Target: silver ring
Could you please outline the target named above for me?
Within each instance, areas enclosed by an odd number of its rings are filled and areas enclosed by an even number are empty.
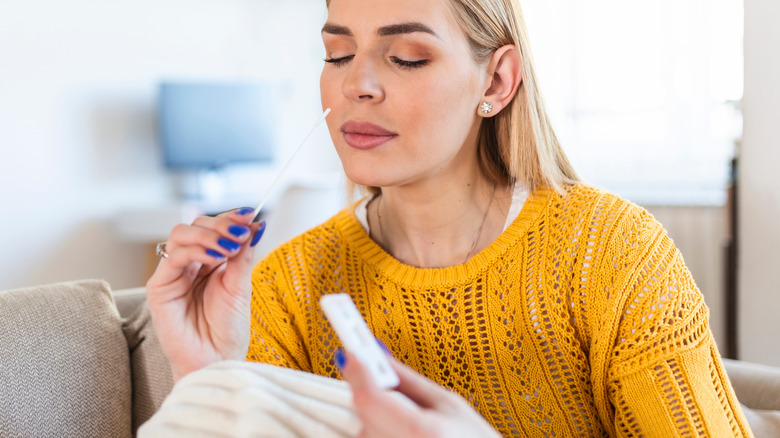
[[[166,246],[167,242],[161,242],[156,245],[156,252],[157,256],[164,258],[168,258],[170,256],[169,255],[166,251]]]

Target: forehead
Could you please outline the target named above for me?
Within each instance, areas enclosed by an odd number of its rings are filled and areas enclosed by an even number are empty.
[[[360,34],[375,34],[379,28],[404,23],[421,23],[432,30],[445,41],[450,41],[454,38],[463,38],[460,30],[450,9],[449,0],[331,0],[328,10],[328,23],[349,28],[356,36]]]

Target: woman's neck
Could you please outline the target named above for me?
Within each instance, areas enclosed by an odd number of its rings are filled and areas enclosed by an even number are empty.
[[[479,173],[465,178],[442,180],[429,180],[409,186],[383,188],[382,193],[369,204],[368,214],[371,237],[398,260],[409,265],[425,268],[453,266],[464,262],[492,243],[502,233],[511,201],[512,187],[494,184]]]

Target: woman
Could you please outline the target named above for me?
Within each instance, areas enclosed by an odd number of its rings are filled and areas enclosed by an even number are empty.
[[[365,436],[670,436],[689,434],[716,436],[750,435],[708,328],[708,311],[680,256],[661,227],[645,211],[614,196],[579,183],[552,130],[539,93],[520,8],[515,0],[331,0],[322,34],[327,56],[321,78],[322,106],[333,109],[327,123],[347,176],[371,194],[320,226],[277,248],[251,271],[251,252],[265,227],[252,223],[249,208],[175,227],[167,243],[167,253],[147,285],[149,305],[175,378],[221,359],[245,358],[336,377],[341,373],[352,385]],[[324,293],[349,292],[374,333],[403,364],[393,363],[402,378],[398,390],[416,402],[414,409],[376,388],[355,356],[337,350],[338,342],[316,303]]]

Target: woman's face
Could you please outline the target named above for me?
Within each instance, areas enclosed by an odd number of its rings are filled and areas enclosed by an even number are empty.
[[[446,0],[332,0],[322,35],[326,52],[326,61],[321,76],[321,96],[323,108],[332,108],[327,120],[330,133],[348,177],[358,184],[386,187],[410,184],[426,179],[450,175],[462,175],[465,168],[477,168],[476,142],[480,119],[476,111],[486,87],[486,67],[475,64],[466,39],[450,11]]]

